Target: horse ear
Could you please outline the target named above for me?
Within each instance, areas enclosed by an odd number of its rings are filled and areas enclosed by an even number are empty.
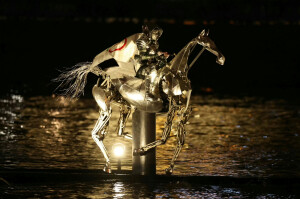
[[[144,32],[147,36],[149,33],[149,29],[147,25],[143,25],[142,28],[143,34]]]
[[[205,35],[208,36],[209,34],[209,30],[208,28]]]
[[[200,34],[200,36],[205,36],[205,30],[204,28]]]

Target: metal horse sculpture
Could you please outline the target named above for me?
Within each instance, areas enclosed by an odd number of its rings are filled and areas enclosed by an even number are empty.
[[[163,67],[157,70],[155,69],[150,70],[148,77],[143,79],[135,77],[139,64],[133,59],[134,55],[139,54],[136,41],[143,36],[143,33],[138,33],[127,38],[123,41],[114,45],[96,56],[92,63],[87,63],[79,64],[74,68],[61,74],[57,79],[63,82],[61,86],[68,86],[65,92],[75,98],[82,93],[86,82],[87,74],[91,72],[101,77],[105,80],[100,84],[99,80],[92,90],[93,96],[100,108],[100,116],[92,132],[92,137],[99,147],[106,160],[104,171],[109,173],[111,172],[110,159],[106,149],[103,143],[104,138],[107,134],[107,129],[111,115],[111,103],[114,101],[120,108],[120,116],[117,131],[118,135],[132,140],[131,135],[124,132],[126,121],[130,114],[132,107],[147,112],[157,113],[164,110],[168,110],[165,126],[162,134],[162,138],[138,149],[134,149],[133,155],[142,155],[152,148],[164,144],[167,140],[170,134],[174,117],[176,113],[180,118],[177,130],[177,144],[170,166],[165,170],[168,175],[173,172],[174,164],[184,143],[186,134],[185,125],[189,118],[191,111],[190,103],[191,91],[192,91],[190,82],[187,76],[189,70],[202,53],[207,50],[217,56],[216,62],[221,65],[225,63],[225,58],[217,48],[214,42],[208,37],[208,33],[204,29],[197,37],[193,39],[168,63]],[[188,64],[188,58],[191,52],[197,44],[202,45],[202,49],[189,66]],[[115,59],[119,66],[102,69],[98,65],[107,59]]]

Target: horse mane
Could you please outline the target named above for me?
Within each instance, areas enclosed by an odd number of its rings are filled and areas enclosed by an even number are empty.
[[[195,39],[194,39],[190,41],[185,47],[181,49],[177,55],[169,62],[169,65],[170,69],[177,73],[187,73],[189,68],[187,63],[190,54],[193,50],[197,43]]]

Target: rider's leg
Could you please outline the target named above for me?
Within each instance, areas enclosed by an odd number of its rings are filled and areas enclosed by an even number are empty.
[[[127,139],[132,139],[132,135],[131,135],[126,132],[124,132],[124,131],[128,117],[130,116],[131,110],[130,106],[126,105],[121,105],[120,110],[120,117],[118,123],[117,132],[118,136],[123,137]]]
[[[162,138],[159,140],[153,141],[155,142],[150,143],[145,146],[138,149],[134,149],[133,155],[142,155],[147,151],[155,147],[160,145],[165,144],[170,134],[172,128],[172,124],[175,114],[176,110],[177,110],[175,106],[172,103],[170,100],[169,110],[167,116],[167,120],[166,120],[164,129],[162,134]]]
[[[186,108],[185,107],[181,109],[183,113],[181,115],[180,120],[178,125],[177,134],[177,144],[175,148],[175,149],[171,162],[170,167],[169,167],[165,170],[166,172],[166,174],[172,174],[173,172],[174,165],[176,160],[177,159],[180,152],[184,144],[186,133],[185,129],[185,125],[188,120],[189,116],[191,112],[191,108],[190,107]]]
[[[92,137],[100,149],[103,154],[105,159],[106,159],[106,164],[104,168],[105,173],[106,172],[111,173],[110,163],[109,156],[105,147],[103,143],[103,141],[107,133],[106,130],[108,126],[110,117],[111,117],[111,109],[109,100],[110,98],[105,92],[105,90],[97,85],[96,84],[93,88],[93,95],[96,101],[100,108],[100,115],[96,124],[93,130],[92,131]]]

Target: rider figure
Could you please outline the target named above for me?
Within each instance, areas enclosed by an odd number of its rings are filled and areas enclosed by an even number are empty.
[[[160,52],[158,48],[159,48],[158,40],[162,34],[163,30],[157,27],[150,31],[149,30],[147,26],[143,26],[143,35],[136,41],[137,47],[139,51],[139,54],[135,56],[136,61],[140,64],[140,67],[137,72],[137,77],[145,80],[146,99],[148,99],[150,96],[151,79],[150,75],[152,71],[156,71],[158,70],[167,64],[167,62],[168,54],[166,53]]]

